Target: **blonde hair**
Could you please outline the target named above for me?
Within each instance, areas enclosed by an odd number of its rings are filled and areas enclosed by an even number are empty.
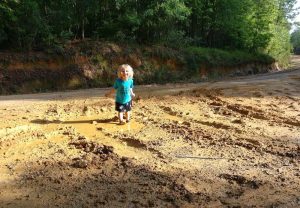
[[[123,64],[118,67],[118,72],[117,72],[119,79],[121,76],[121,70],[123,69],[127,69],[129,73],[129,78],[131,78],[132,79],[134,74],[133,69],[130,65],[126,64]]]

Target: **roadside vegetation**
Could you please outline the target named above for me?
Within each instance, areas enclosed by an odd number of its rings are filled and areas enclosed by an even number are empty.
[[[300,29],[299,24],[296,29],[292,32],[291,37],[291,43],[293,48],[293,52],[297,55],[299,55],[300,53]]]
[[[273,65],[282,68],[288,65],[291,48],[289,31],[291,27],[291,21],[297,12],[294,8],[296,0],[227,0],[223,1],[211,0],[115,0],[111,1],[89,0],[56,0],[52,1],[40,0],[5,0],[0,2],[0,60],[1,94],[26,92],[32,88],[34,92],[49,90],[72,89],[87,87],[101,87],[110,85],[115,75],[113,70],[116,65],[131,60],[137,70],[136,82],[140,84],[159,83],[183,81],[192,81],[196,75],[206,79],[223,77],[228,68],[253,67],[245,73],[252,74],[261,71],[257,68]],[[68,78],[67,83],[61,79]],[[55,71],[64,70],[60,74]],[[50,62],[52,69],[48,69]]]
[[[58,47],[69,40],[91,38],[97,40],[110,40],[124,43],[153,44],[158,44],[174,48],[181,48],[185,46],[208,48],[216,48],[229,51],[239,50],[254,54],[261,53],[268,54],[285,66],[290,51],[289,34],[290,25],[288,21],[295,15],[294,5],[297,0],[266,0],[262,1],[250,0],[228,0],[224,1],[208,0],[168,0],[164,1],[152,0],[118,0],[110,1],[90,0],[86,1],[74,0],[57,0],[53,1],[39,0],[6,0],[0,2],[0,48],[5,49],[30,50],[44,50],[50,47]]]

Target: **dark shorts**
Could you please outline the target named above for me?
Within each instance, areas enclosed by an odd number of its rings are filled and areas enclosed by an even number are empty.
[[[131,111],[132,103],[132,101],[130,101],[128,102],[124,104],[123,104],[116,102],[115,105],[115,110],[119,112],[123,112],[127,111],[125,112]]]

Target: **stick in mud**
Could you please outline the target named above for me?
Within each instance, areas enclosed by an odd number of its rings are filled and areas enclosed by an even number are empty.
[[[177,155],[174,157],[178,158],[182,158],[195,159],[211,160],[217,160],[224,159],[228,160],[230,158],[221,158],[217,157],[215,158],[205,157],[195,156],[181,155]]]

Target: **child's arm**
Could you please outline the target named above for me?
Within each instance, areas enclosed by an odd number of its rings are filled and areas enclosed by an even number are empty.
[[[134,89],[130,88],[130,93],[132,98],[136,97],[135,96],[134,92],[133,94],[133,90]]]
[[[106,97],[110,97],[113,96],[111,95],[115,93],[115,89],[113,88],[105,94]]]

